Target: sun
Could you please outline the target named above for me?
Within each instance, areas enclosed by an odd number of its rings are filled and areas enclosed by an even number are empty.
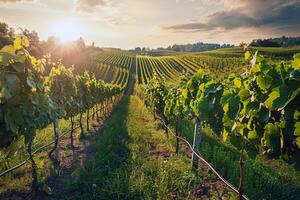
[[[76,21],[61,21],[56,23],[55,23],[52,28],[52,31],[55,36],[59,38],[61,42],[68,42],[73,41],[77,39],[81,36],[83,35],[83,28],[79,25],[81,24],[74,22]]]

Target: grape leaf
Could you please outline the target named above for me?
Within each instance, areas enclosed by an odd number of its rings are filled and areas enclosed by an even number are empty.
[[[269,123],[264,127],[264,138],[265,144],[268,148],[272,150],[274,155],[277,156],[279,156],[281,151],[281,146],[280,139],[281,131],[279,127],[275,124]]]
[[[14,41],[14,43],[13,44],[15,49],[18,50],[22,48],[22,38],[21,37],[17,37]]]
[[[264,90],[268,89],[271,85],[272,84],[272,80],[273,80],[271,76],[267,75],[259,75],[256,80],[257,80],[257,83],[259,87],[263,90]]]
[[[251,55],[250,51],[246,51],[244,56],[245,58],[245,60],[250,60],[251,56]]]

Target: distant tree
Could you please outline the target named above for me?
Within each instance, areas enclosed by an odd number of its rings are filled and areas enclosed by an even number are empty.
[[[0,22],[0,48],[1,48],[6,45],[12,44],[13,38],[9,36],[11,35],[7,34],[9,33],[9,27],[6,23],[2,22]]]
[[[244,42],[242,42],[237,46],[242,47],[246,47],[248,44]]]
[[[276,38],[261,39],[257,39],[252,41],[250,45],[250,46],[257,47],[285,47],[300,46],[300,37],[289,37],[284,36]]]
[[[76,41],[77,47],[79,50],[83,50],[87,47],[85,47],[85,42],[83,38],[81,37],[80,36],[79,40]]]
[[[139,47],[137,47],[133,50],[137,53],[139,53],[143,50]]]
[[[22,32],[22,34],[26,36],[29,40],[30,44],[30,46],[28,50],[30,53],[31,54],[38,58],[43,56],[43,54],[42,50],[40,46],[40,42],[38,34],[36,31],[29,31],[28,29],[24,29]]]
[[[5,35],[7,35],[9,30],[8,24],[4,23],[5,22],[0,22],[0,34]]]
[[[43,54],[50,54],[55,51],[55,50],[58,46],[59,45],[59,41],[58,38],[54,37],[55,36],[51,36],[49,37],[48,37],[47,41],[44,41],[40,42],[40,46],[43,52]]]

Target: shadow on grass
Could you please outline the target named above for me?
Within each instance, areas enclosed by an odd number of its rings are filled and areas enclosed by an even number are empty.
[[[85,160],[82,165],[74,173],[74,181],[69,187],[69,192],[63,194],[59,194],[59,199],[127,199],[126,194],[128,194],[128,182],[129,174],[127,165],[129,162],[129,150],[128,148],[129,138],[126,125],[126,118],[128,111],[129,97],[125,96],[114,110],[111,116],[105,122],[98,135],[94,137],[90,149],[93,156]]]

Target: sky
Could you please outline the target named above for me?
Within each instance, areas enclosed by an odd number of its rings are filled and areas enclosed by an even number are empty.
[[[5,22],[14,28],[19,27],[37,31],[41,39],[45,40],[51,35],[60,37],[64,41],[76,39],[82,36],[88,44],[94,42],[99,46],[114,47],[126,49],[142,46],[153,48],[164,47],[174,44],[180,44],[201,42],[238,44],[242,42],[249,42],[253,39],[284,36],[300,36],[300,0],[0,0],[0,21]]]

